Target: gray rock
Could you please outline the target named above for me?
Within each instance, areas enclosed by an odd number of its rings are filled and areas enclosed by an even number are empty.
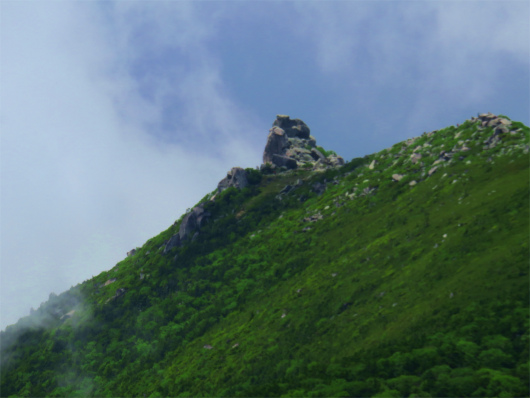
[[[273,159],[273,155],[284,155],[289,147],[291,145],[285,132],[280,127],[274,127],[270,129],[263,155],[263,163],[270,163],[274,164]]]
[[[242,189],[248,186],[247,172],[242,168],[238,167],[234,167],[228,172],[226,177],[218,183],[218,191],[221,192],[226,189],[230,187],[235,187],[239,189]]]
[[[179,229],[179,233],[180,241],[182,241],[188,237],[192,231],[194,231],[198,226],[197,219],[197,215],[192,211],[186,215],[182,221]]]
[[[293,169],[299,167],[312,166],[316,170],[344,165],[344,159],[338,156],[334,158],[326,158],[321,152],[316,149],[316,139],[310,135],[309,127],[302,121],[298,119],[291,120],[289,116],[285,115],[278,115],[269,133],[263,156],[263,164],[269,163],[274,167],[285,167],[288,169]]]
[[[346,163],[345,162],[343,158],[337,155],[330,155],[327,159],[329,164],[335,167],[342,166]]]
[[[134,256],[132,255],[136,254],[136,249],[132,249],[131,251],[127,252],[127,257]]]
[[[291,120],[289,116],[285,115],[277,115],[277,117],[273,124],[274,127],[278,127],[285,131],[288,137],[297,137],[306,139],[310,139],[310,130],[308,126],[304,122],[299,119],[295,119]]]
[[[414,165],[415,164],[422,158],[421,154],[417,153],[413,153],[411,156],[411,161]]]
[[[398,174],[393,174],[392,177],[393,180],[397,182],[398,182],[405,176]]]
[[[323,162],[327,161],[326,160],[326,157],[317,149],[316,148],[312,148],[311,151],[311,156],[312,156],[314,160],[320,160]]]
[[[436,166],[432,168],[428,171],[428,175],[430,176],[435,173],[438,169],[438,167]]]
[[[499,135],[506,134],[510,131],[509,130],[505,125],[500,124],[495,128],[494,133],[495,134]]]
[[[180,234],[178,233],[171,237],[164,248],[163,254],[167,254],[169,251],[175,247],[179,247],[181,244]]]
[[[280,194],[286,194],[290,192],[293,188],[294,187],[290,185],[286,185],[280,192]]]
[[[288,169],[296,169],[298,165],[295,159],[286,156],[275,154],[272,157],[272,163],[277,166],[280,167],[285,167]]]

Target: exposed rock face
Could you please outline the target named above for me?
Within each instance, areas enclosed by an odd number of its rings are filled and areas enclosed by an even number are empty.
[[[239,189],[242,189],[248,186],[247,173],[243,168],[238,167],[234,167],[228,172],[226,177],[218,183],[218,191],[221,192],[226,189],[230,187],[235,187]]]
[[[171,237],[164,247],[163,253],[166,254],[173,248],[182,246],[183,242],[192,236],[198,235],[198,230],[205,225],[211,213],[204,211],[204,204],[200,204],[184,217],[180,225],[179,232]]]
[[[308,126],[304,122],[299,119],[295,119],[291,120],[289,116],[285,115],[277,115],[277,118],[273,124],[274,127],[278,127],[284,131],[289,138],[298,137],[304,139],[309,139],[310,135],[310,130]]]
[[[328,157],[324,156],[316,147],[316,142],[315,138],[311,136],[309,127],[302,121],[298,119],[291,119],[286,115],[278,115],[271,128],[268,137],[263,156],[263,164],[269,163],[277,167],[284,167],[288,169],[293,169],[305,165],[311,165],[318,169],[343,165],[345,161],[339,156],[332,155]]]
[[[169,252],[172,248],[181,246],[180,245],[180,237],[179,232],[171,237],[164,248],[163,254],[165,254]]]
[[[286,134],[282,129],[277,127],[273,127],[270,131],[268,137],[263,156],[263,163],[270,163],[275,164],[273,158],[274,155],[280,155],[285,154],[290,145],[289,141]]]
[[[275,154],[273,155],[272,156],[272,163],[280,167],[285,167],[288,169],[293,169],[297,168],[297,161],[293,158],[276,154]]]

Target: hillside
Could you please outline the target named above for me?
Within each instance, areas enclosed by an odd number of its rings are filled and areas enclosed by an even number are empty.
[[[214,191],[159,235],[134,250],[113,268],[43,303],[40,308],[1,333],[1,396],[244,396],[320,396],[393,397],[490,396],[509,397],[529,395],[529,150],[530,128],[503,116],[485,115],[405,141],[384,150],[343,164],[341,157],[316,146],[304,124],[287,122],[279,116],[269,136],[268,164],[257,170],[234,168]]]

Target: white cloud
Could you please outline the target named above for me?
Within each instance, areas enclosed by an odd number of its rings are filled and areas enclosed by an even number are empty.
[[[98,3],[2,3],[2,47],[1,236],[1,328],[11,323],[47,298],[51,291],[59,292],[112,266],[124,257],[126,252],[166,228],[188,208],[210,191],[232,166],[250,167],[260,163],[260,145],[252,141],[259,133],[254,122],[226,96],[214,60],[203,43],[211,28],[195,18],[192,7],[182,2],[172,13],[157,8],[155,16],[141,3],[109,3],[105,14],[101,14]],[[183,57],[168,54],[170,58],[157,75],[136,75],[132,69],[164,51],[173,51]],[[173,123],[162,141],[163,112],[176,111],[183,124]],[[209,140],[213,132],[218,132],[218,138]],[[153,92],[150,96],[141,91],[147,88]]]

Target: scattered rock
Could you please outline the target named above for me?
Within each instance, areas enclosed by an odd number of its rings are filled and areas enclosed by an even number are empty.
[[[303,222],[315,222],[320,220],[324,218],[323,217],[320,213],[315,213],[317,214],[312,215],[309,217],[305,217],[303,220]]]
[[[430,176],[435,173],[438,169],[438,167],[436,166],[432,168],[428,171],[428,175]]]
[[[397,182],[398,182],[405,176],[398,174],[393,174],[392,177],[393,180]]]
[[[328,164],[332,166],[332,167],[336,167],[343,166],[345,163],[344,159],[341,157],[337,155],[331,154],[327,159]]]
[[[373,170],[375,166],[376,162],[375,159],[373,160],[372,161],[368,167],[370,170]]]
[[[286,194],[290,192],[293,188],[294,187],[290,185],[286,185],[280,192],[280,194]]]
[[[208,344],[207,344],[203,346],[204,349],[208,349],[209,350],[213,349],[213,346],[212,346]]]
[[[413,180],[409,182],[409,186],[414,186],[418,183],[414,180]]]
[[[417,153],[413,153],[410,158],[412,163],[415,164],[422,158],[421,154]]]
[[[126,293],[126,289],[124,288],[118,288],[116,291],[115,295],[108,299],[107,299],[106,303],[107,303],[120,297]]]
[[[107,286],[116,281],[117,279],[115,278],[114,278],[107,280],[103,285],[103,286]]]

